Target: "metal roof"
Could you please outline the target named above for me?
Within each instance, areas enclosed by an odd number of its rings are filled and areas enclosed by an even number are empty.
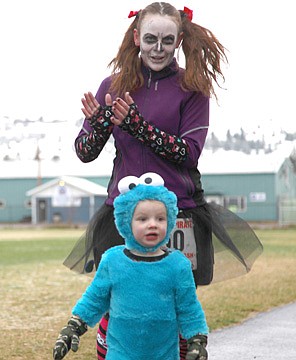
[[[232,151],[220,150],[214,152],[211,150],[203,150],[202,154],[200,158],[198,167],[200,172],[202,175],[221,174],[246,174],[273,173],[277,173],[284,162],[292,153],[296,146],[291,142],[278,147],[278,149],[272,152],[267,154],[263,152],[247,154],[241,152],[230,150]]]
[[[39,163],[33,160],[28,160],[0,161],[0,179],[26,178],[49,177],[71,176],[78,177],[97,176],[95,177],[111,176],[113,167],[114,151],[105,151],[103,150],[99,157],[93,161],[88,163],[82,163],[74,153],[67,158],[58,161],[48,160],[43,160]],[[200,158],[198,168],[202,174],[228,174],[237,173],[241,174],[246,173],[276,173],[284,162],[296,148],[296,141],[292,142],[285,142],[272,152],[267,154],[263,152],[247,154],[242,152],[221,150],[214,151],[204,149]]]
[[[72,176],[84,177],[91,176],[110,176],[112,172],[114,155],[115,154],[103,151],[98,158],[91,162],[87,163],[82,163],[74,153],[70,156],[56,161],[48,159],[44,159],[39,162],[35,160],[22,160],[0,161],[0,179],[10,178],[26,178],[49,177]]]
[[[69,186],[74,189],[81,194],[90,195],[94,195],[107,196],[107,189],[104,187],[88,180],[82,178],[69,176],[61,176],[36,187],[26,192],[26,196],[37,196],[43,195],[51,191],[62,183],[66,186]]]

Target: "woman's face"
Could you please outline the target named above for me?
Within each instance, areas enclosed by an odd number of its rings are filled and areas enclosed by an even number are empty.
[[[141,57],[146,66],[155,71],[159,71],[161,70],[171,63],[174,56],[175,50],[179,45],[181,40],[181,35],[178,34],[178,26],[169,16],[153,15],[152,14],[146,16],[143,20],[140,27],[140,32],[136,28],[134,31],[134,37],[135,45],[140,47]]]

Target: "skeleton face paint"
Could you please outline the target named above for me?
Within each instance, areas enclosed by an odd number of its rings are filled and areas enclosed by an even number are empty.
[[[147,15],[143,20],[139,32],[135,29],[134,34],[135,45],[140,46],[141,56],[143,61],[148,67],[155,71],[159,71],[171,63],[174,56],[175,49],[179,46],[180,38],[178,34],[178,27],[171,17],[158,15]]]

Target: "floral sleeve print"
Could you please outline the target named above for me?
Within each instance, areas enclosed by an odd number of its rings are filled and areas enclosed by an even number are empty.
[[[178,164],[182,163],[187,159],[188,155],[188,147],[185,141],[181,138],[174,135],[169,134],[160,130],[143,119],[142,115],[139,112],[136,105],[132,104],[130,107],[129,113],[120,126],[122,129],[148,146],[157,154],[165,159]]]
[[[113,128],[113,125],[110,118],[113,114],[111,110],[111,106],[101,106],[96,114],[94,115],[88,120],[93,130],[84,134],[76,139],[75,144],[75,148],[78,158],[83,162],[89,162],[97,158],[109,138]]]

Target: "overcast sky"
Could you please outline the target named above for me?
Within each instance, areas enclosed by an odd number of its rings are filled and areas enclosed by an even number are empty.
[[[75,122],[82,117],[80,99],[85,91],[95,92],[103,78],[109,74],[108,64],[116,54],[124,33],[131,22],[127,17],[130,10],[139,10],[151,2],[140,0],[110,1],[90,0],[9,0],[0,2],[0,116],[36,120],[42,116],[46,120],[67,120]],[[211,131],[225,133],[227,128],[236,131],[241,127],[255,130],[260,126],[267,129],[296,131],[295,82],[296,84],[295,61],[296,55],[295,46],[296,24],[294,17],[294,0],[250,0],[246,1],[230,0],[187,0],[186,3],[175,1],[170,2],[181,10],[184,5],[194,10],[193,21],[212,30],[228,50],[229,65],[225,69],[225,90],[217,90],[219,98],[219,107],[213,99],[211,107]]]

